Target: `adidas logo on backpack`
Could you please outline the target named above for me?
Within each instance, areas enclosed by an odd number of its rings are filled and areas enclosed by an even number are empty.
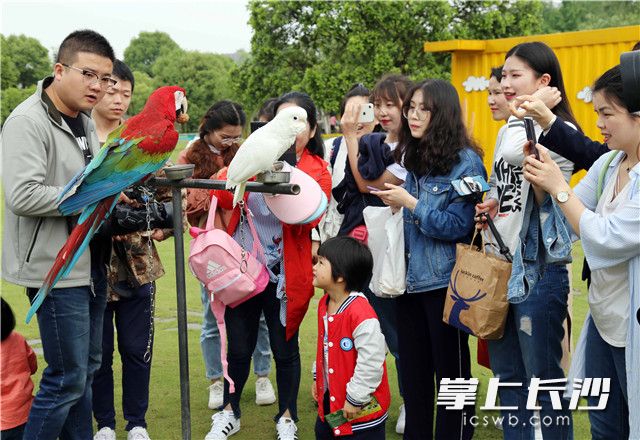
[[[210,279],[218,275],[223,272],[227,268],[211,260],[209,260],[207,264],[207,279]]]

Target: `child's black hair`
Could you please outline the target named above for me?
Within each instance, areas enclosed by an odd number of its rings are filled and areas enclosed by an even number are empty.
[[[2,298],[0,298],[1,304],[1,340],[4,341],[11,333],[15,327],[15,317],[9,304]]]
[[[318,255],[327,259],[331,265],[332,277],[334,281],[339,277],[343,278],[345,282],[345,288],[348,292],[357,291],[361,291],[366,288],[372,276],[373,262],[373,257],[368,247],[354,238],[343,236],[328,239],[318,248]]]

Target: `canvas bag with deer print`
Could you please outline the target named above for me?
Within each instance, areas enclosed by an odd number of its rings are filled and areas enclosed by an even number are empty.
[[[472,245],[458,243],[456,249],[456,262],[452,272],[444,306],[443,321],[459,329],[483,339],[499,339],[503,335],[509,304],[507,300],[507,287],[511,272],[511,263],[486,253],[484,247],[488,244],[483,242],[483,249],[479,250]]]

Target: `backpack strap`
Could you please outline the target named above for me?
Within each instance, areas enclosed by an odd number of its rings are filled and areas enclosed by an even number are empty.
[[[330,159],[330,163],[332,167],[332,169],[335,165],[336,160],[342,138],[342,136],[338,136],[333,140],[333,144]]]
[[[223,377],[229,382],[229,393],[235,393],[235,384],[229,375],[228,371],[227,350],[227,336],[225,318],[225,314],[226,306],[220,300],[216,299],[213,294],[209,293],[210,305],[212,311],[215,317],[220,336],[220,347],[221,361],[223,372]]]
[[[596,203],[598,203],[603,191],[604,181],[606,174],[611,163],[618,155],[621,151],[612,151],[604,162],[603,166],[600,170],[598,177],[596,191]]]

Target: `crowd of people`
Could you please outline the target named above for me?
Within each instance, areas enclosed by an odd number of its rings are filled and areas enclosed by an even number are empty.
[[[437,79],[412,80],[400,74],[385,75],[370,89],[359,83],[347,89],[339,111],[341,136],[323,141],[313,98],[295,90],[266,101],[255,119],[267,123],[286,107],[299,106],[308,114],[306,128],[295,137],[293,165],[316,181],[329,202],[324,216],[306,224],[287,224],[271,212],[262,195],[248,191],[236,206],[230,191],[193,189],[182,192],[185,223],[202,228],[213,214],[216,226],[249,250],[258,239],[269,278],[265,290],[225,312],[227,342],[223,341],[211,305],[213,293],[201,283],[202,323],[200,341],[208,387],[208,408],[215,411],[206,440],[225,440],[253,421],[242,418],[241,397],[254,359],[256,405],[276,404],[275,433],[277,440],[298,439],[298,400],[302,373],[299,330],[316,289],[323,292],[317,311],[317,342],[312,393],[318,409],[315,438],[384,439],[391,397],[385,358],[388,351],[394,357],[401,403],[394,429],[406,439],[472,439],[474,405],[451,409],[435,404],[441,378],[472,379],[469,334],[442,321],[447,292],[456,258],[456,243],[470,243],[476,229],[488,236],[486,217],[490,217],[512,256],[513,266],[507,297],[510,303],[503,337],[487,342],[492,375],[511,385],[498,388],[504,420],[533,420],[527,394],[532,380],[550,381],[566,379],[561,363],[567,328],[571,242],[581,240],[589,283],[589,309],[568,375],[568,379],[610,378],[608,406],[588,412],[593,439],[640,438],[640,357],[639,342],[640,218],[640,79],[623,63],[604,72],[593,84],[593,105],[605,145],[586,138],[573,115],[556,55],[546,43],[528,42],[515,45],[490,75],[487,101],[494,120],[505,122],[498,134],[489,172],[483,166],[483,151],[466,128],[459,95],[451,83]],[[171,192],[140,185],[123,192],[111,218],[93,239],[90,248],[44,301],[37,315],[46,366],[35,398],[30,377],[36,370],[36,356],[15,328],[10,306],[2,299],[2,439],[116,439],[113,362],[115,332],[122,365],[122,408],[129,440],[150,439],[147,429],[156,280],[165,274],[154,243],[172,236]],[[77,218],[59,216],[56,200],[62,188],[95,156],[110,132],[122,124],[134,91],[135,79],[104,37],[88,29],[67,35],[58,52],[52,76],[41,80],[36,91],[7,117],[2,133],[2,172],[5,197],[2,277],[25,288],[32,300]],[[179,164],[194,164],[194,178],[225,180],[229,164],[242,143],[248,119],[240,103],[225,100],[214,103],[200,119],[199,133],[178,155]],[[374,263],[363,213],[366,207],[388,207],[403,214],[406,293],[394,298],[376,296],[369,286]],[[574,434],[568,397],[558,406],[551,393],[538,393],[539,417],[570,422],[539,425],[544,439],[572,439]],[[482,202],[458,195],[451,182],[470,176],[488,179],[489,190]],[[501,423],[504,439],[535,439],[537,427],[530,423]],[[528,142],[523,117],[532,118],[537,142]],[[362,105],[373,104],[374,121],[359,121]],[[567,182],[582,168],[588,173],[573,189]],[[276,387],[268,380],[274,357]],[[589,406],[596,407],[600,397],[588,395]],[[251,227],[244,219],[246,211],[253,217]],[[627,58],[638,67],[640,57]],[[486,248],[504,260],[498,249]]]

